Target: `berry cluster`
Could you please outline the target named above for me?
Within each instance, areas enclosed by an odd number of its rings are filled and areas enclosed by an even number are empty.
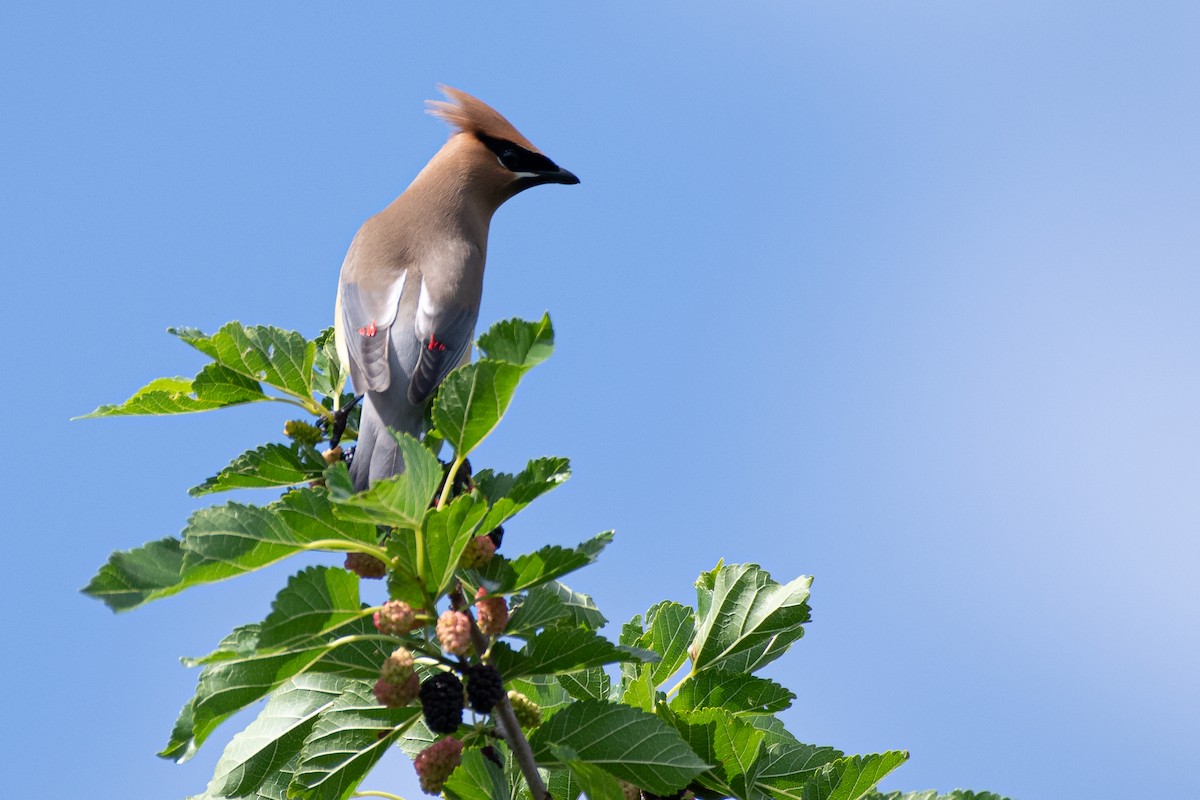
[[[408,603],[397,600],[391,600],[374,613],[373,619],[375,626],[381,633],[394,636],[403,636],[418,627],[416,613]]]
[[[508,690],[507,695],[521,729],[529,729],[537,727],[542,723],[541,709],[538,705],[525,695],[514,690]]]
[[[457,676],[450,672],[440,672],[420,684],[419,694],[426,726],[433,732],[445,734],[454,732],[462,722],[464,706],[464,692],[463,685]]]
[[[488,597],[485,589],[481,586],[476,595],[477,600],[475,604],[480,631],[486,635],[498,635],[502,633],[508,622],[508,609],[504,596],[496,596]]]
[[[447,737],[431,745],[416,756],[414,766],[418,775],[422,791],[431,795],[440,794],[446,781],[457,766],[461,763],[462,743],[454,738]]]
[[[460,557],[459,566],[468,569],[478,569],[490,562],[496,551],[496,546],[489,535],[481,535],[472,538]]]
[[[481,714],[490,714],[495,706],[505,694],[501,675],[495,668],[489,665],[475,665],[467,669],[465,673],[467,698],[472,709]]]
[[[395,650],[382,665],[379,678],[374,687],[373,692],[379,703],[390,708],[398,708],[406,706],[417,697],[420,689],[420,683],[414,668],[413,654],[403,646]]]
[[[285,423],[283,432],[286,436],[299,444],[311,446],[315,445],[324,438],[324,432],[316,426],[302,420],[290,420]]]
[[[448,610],[439,617],[436,628],[437,637],[442,648],[445,652],[456,655],[463,655],[470,649],[470,618],[462,612]]]

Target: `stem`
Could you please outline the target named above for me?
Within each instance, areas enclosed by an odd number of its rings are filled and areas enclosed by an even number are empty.
[[[362,797],[369,797],[384,798],[384,800],[403,800],[405,799],[397,795],[382,791],[364,790],[355,793],[351,796],[355,798]]]
[[[445,506],[449,499],[457,472],[465,460],[465,458],[456,454],[455,458],[446,477],[444,486],[436,508],[440,509]]]
[[[352,542],[344,540],[317,540],[299,545],[303,550],[325,550],[339,552],[361,552],[372,556],[386,563],[390,562],[390,557],[385,549],[359,542]]]
[[[553,800],[542,780],[530,746],[522,731],[507,695],[503,693],[493,712],[501,724],[503,734],[517,760],[531,794],[534,800]],[[470,622],[470,636],[475,652],[482,654],[489,650],[488,638],[480,631],[469,608],[464,610]]]
[[[689,671],[689,673],[685,674],[679,681],[666,692],[666,697],[669,699],[678,693],[684,684],[694,676],[694,671]]]

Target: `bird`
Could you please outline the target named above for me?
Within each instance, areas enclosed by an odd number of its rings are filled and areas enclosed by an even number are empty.
[[[579,184],[579,178],[547,157],[497,111],[464,91],[439,85],[447,100],[427,101],[427,111],[452,126],[448,140],[395,200],[364,223],[353,238],[341,268],[335,310],[335,339],[339,358],[357,393],[363,396],[357,444],[349,470],[356,492],[404,470],[403,459],[388,428],[420,438],[424,431],[425,407],[446,375],[469,358],[480,307],[489,229],[493,213],[507,200],[529,188],[545,184]]]

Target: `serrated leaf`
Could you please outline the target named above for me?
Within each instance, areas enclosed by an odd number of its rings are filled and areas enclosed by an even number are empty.
[[[908,758],[908,753],[903,751],[890,751],[885,753],[843,758],[822,767],[804,786],[802,793],[797,796],[803,800],[858,800],[866,794],[884,777]]]
[[[503,769],[482,755],[479,749],[470,749],[463,753],[461,763],[454,771],[443,787],[443,793],[450,800],[497,800],[509,796],[509,788]]]
[[[399,453],[405,467],[403,473],[374,482],[365,492],[353,493],[353,486],[343,481],[344,468],[327,470],[327,484],[338,515],[345,519],[416,530],[420,527],[443,475],[442,467],[438,459],[410,435],[389,430],[396,441]],[[334,482],[329,484],[329,473],[333,473]]]
[[[546,360],[552,354],[554,347],[554,331],[549,315],[545,313],[540,321],[534,322],[527,321],[516,318],[495,323],[486,333],[480,336],[477,343],[479,348],[488,358],[526,368],[530,368]]]
[[[165,538],[132,550],[112,552],[107,562],[81,591],[102,601],[114,611],[130,610],[150,600],[174,594],[183,588],[183,572],[185,553],[178,538]]]
[[[777,713],[789,707],[796,695],[774,681],[742,673],[737,673],[716,669],[708,669],[695,674],[681,688],[678,694],[671,702],[672,709],[682,712],[708,707],[719,707],[735,714],[764,714]]]
[[[812,578],[803,576],[785,585],[777,583],[757,565],[724,565],[714,572],[703,575],[697,584],[701,613],[695,640],[693,672],[711,668],[733,671],[753,672],[783,654],[792,643],[803,635],[802,624],[809,620],[808,596]]]
[[[480,525],[487,510],[486,501],[471,494],[463,494],[442,508],[429,512],[424,521],[426,556],[428,569],[426,575],[433,596],[439,596],[452,582],[462,554],[474,536],[480,532]]]
[[[316,543],[329,543],[322,549],[353,550],[355,544],[375,545],[376,531],[374,526],[335,518],[328,497],[324,491],[298,488],[265,508],[234,503],[202,509],[193,515],[184,531],[182,546],[186,553],[179,584],[172,588],[176,591],[194,585],[222,580],[259,569],[296,553],[305,551]]]
[[[612,531],[600,534],[572,549],[555,546],[544,547],[532,553],[523,554],[511,561],[499,556],[494,557],[484,569],[471,571],[478,579],[472,583],[486,586],[491,594],[510,594],[534,588],[563,576],[593,562],[598,554],[612,539]]]
[[[285,487],[320,479],[328,466],[315,448],[298,444],[286,445],[278,443],[270,443],[246,452],[236,458],[216,475],[188,491],[194,497],[211,493],[240,488]]]
[[[531,460],[523,471],[515,475],[482,470],[473,477],[474,483],[487,499],[491,507],[485,520],[481,526],[487,532],[502,524],[523,509],[538,497],[566,481],[570,476],[569,460],[561,457],[545,457]]]
[[[197,395],[191,379],[180,377],[156,379],[140,389],[123,403],[102,405],[77,419],[140,415],[162,415],[194,413],[216,409],[230,404],[212,396],[202,397]],[[234,400],[238,403],[270,399],[260,393],[251,399]]]
[[[207,336],[192,327],[167,330],[212,358],[222,367],[258,382],[263,382],[287,394],[309,399],[312,391],[313,367],[316,351],[315,343],[307,341],[301,334],[271,326],[244,326],[236,321],[224,324],[215,334]]]
[[[200,400],[226,406],[269,399],[263,392],[261,385],[255,380],[219,364],[208,364],[201,369],[193,381],[193,390]]]
[[[557,678],[560,685],[573,697],[580,700],[594,700],[605,701],[609,699],[612,690],[611,679],[602,667],[592,667],[558,675]]]
[[[523,595],[519,595],[513,599],[508,623],[505,628],[505,635],[526,638],[530,638],[540,629],[570,618],[570,612],[558,595],[544,587],[538,587]]]
[[[346,376],[343,371],[339,355],[337,351],[335,329],[328,326],[314,340],[314,352],[312,389],[326,397],[339,398],[346,383]]]
[[[380,640],[370,620],[359,617],[336,631],[294,644],[285,649],[260,653],[257,637],[261,634],[262,625],[244,626],[225,640],[217,651],[190,663],[204,665],[193,700],[185,710],[190,718],[190,740],[183,742],[175,732],[161,755],[174,758],[186,750],[195,751],[218,725],[232,714],[272,692],[286,681],[309,671],[373,681],[377,677],[379,666],[392,650],[391,644]]]
[[[467,457],[495,428],[507,410],[523,373],[522,368],[505,362],[484,359],[459,368],[450,373],[439,388],[433,406],[433,420],[440,434],[453,445],[457,457]]]
[[[686,745],[676,731],[651,714],[625,705],[588,701],[580,701],[559,711],[534,732],[530,741],[540,765],[562,766],[553,752],[553,747],[567,747],[574,752],[574,760],[598,766],[616,777],[657,794],[669,795],[681,788],[707,767]]]
[[[300,572],[290,578],[286,587],[274,599],[271,612],[261,626],[257,646],[262,649],[279,648],[327,634],[355,619],[363,617],[359,592],[359,576],[345,569],[335,567],[313,566]]]
[[[664,682],[674,674],[687,659],[689,645],[695,634],[694,610],[678,603],[665,601],[652,606],[645,615],[647,630],[641,639],[640,646],[651,650],[658,654],[661,660],[650,667],[650,681],[656,686]]]
[[[290,796],[307,800],[345,800],[351,796],[364,777],[402,733],[420,718],[420,709],[416,706],[394,709],[379,705],[371,692],[371,682],[349,682],[342,694],[330,707],[321,713],[303,745],[301,757],[289,790]]]
[[[555,752],[561,763],[565,764],[583,793],[589,800],[625,800],[625,795],[618,780],[599,766],[575,759],[571,750],[567,748],[556,748]]]
[[[512,678],[535,674],[558,674],[595,666],[628,661],[639,661],[654,657],[652,653],[621,647],[586,629],[562,627],[547,629],[535,638],[518,654],[521,658],[503,668],[497,660],[497,666],[506,678]]]
[[[342,693],[346,681],[322,675],[302,675],[273,693],[258,717],[232,739],[219,760],[204,797],[212,799],[242,797],[256,790],[275,773],[294,761],[320,713],[331,705]]]

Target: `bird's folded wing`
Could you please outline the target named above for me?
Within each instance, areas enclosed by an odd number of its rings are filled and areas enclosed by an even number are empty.
[[[402,272],[383,290],[369,290],[357,283],[344,282],[339,286],[337,322],[337,337],[339,353],[348,364],[354,387],[359,392],[386,390],[390,384],[389,351],[390,329],[395,322],[403,291],[406,275]],[[412,335],[407,331],[402,331],[402,335]]]
[[[432,395],[442,381],[466,356],[474,336],[474,329],[479,309],[452,307],[425,315],[418,313],[417,334],[420,340],[420,353],[408,387],[408,400],[414,404],[422,404]]]

